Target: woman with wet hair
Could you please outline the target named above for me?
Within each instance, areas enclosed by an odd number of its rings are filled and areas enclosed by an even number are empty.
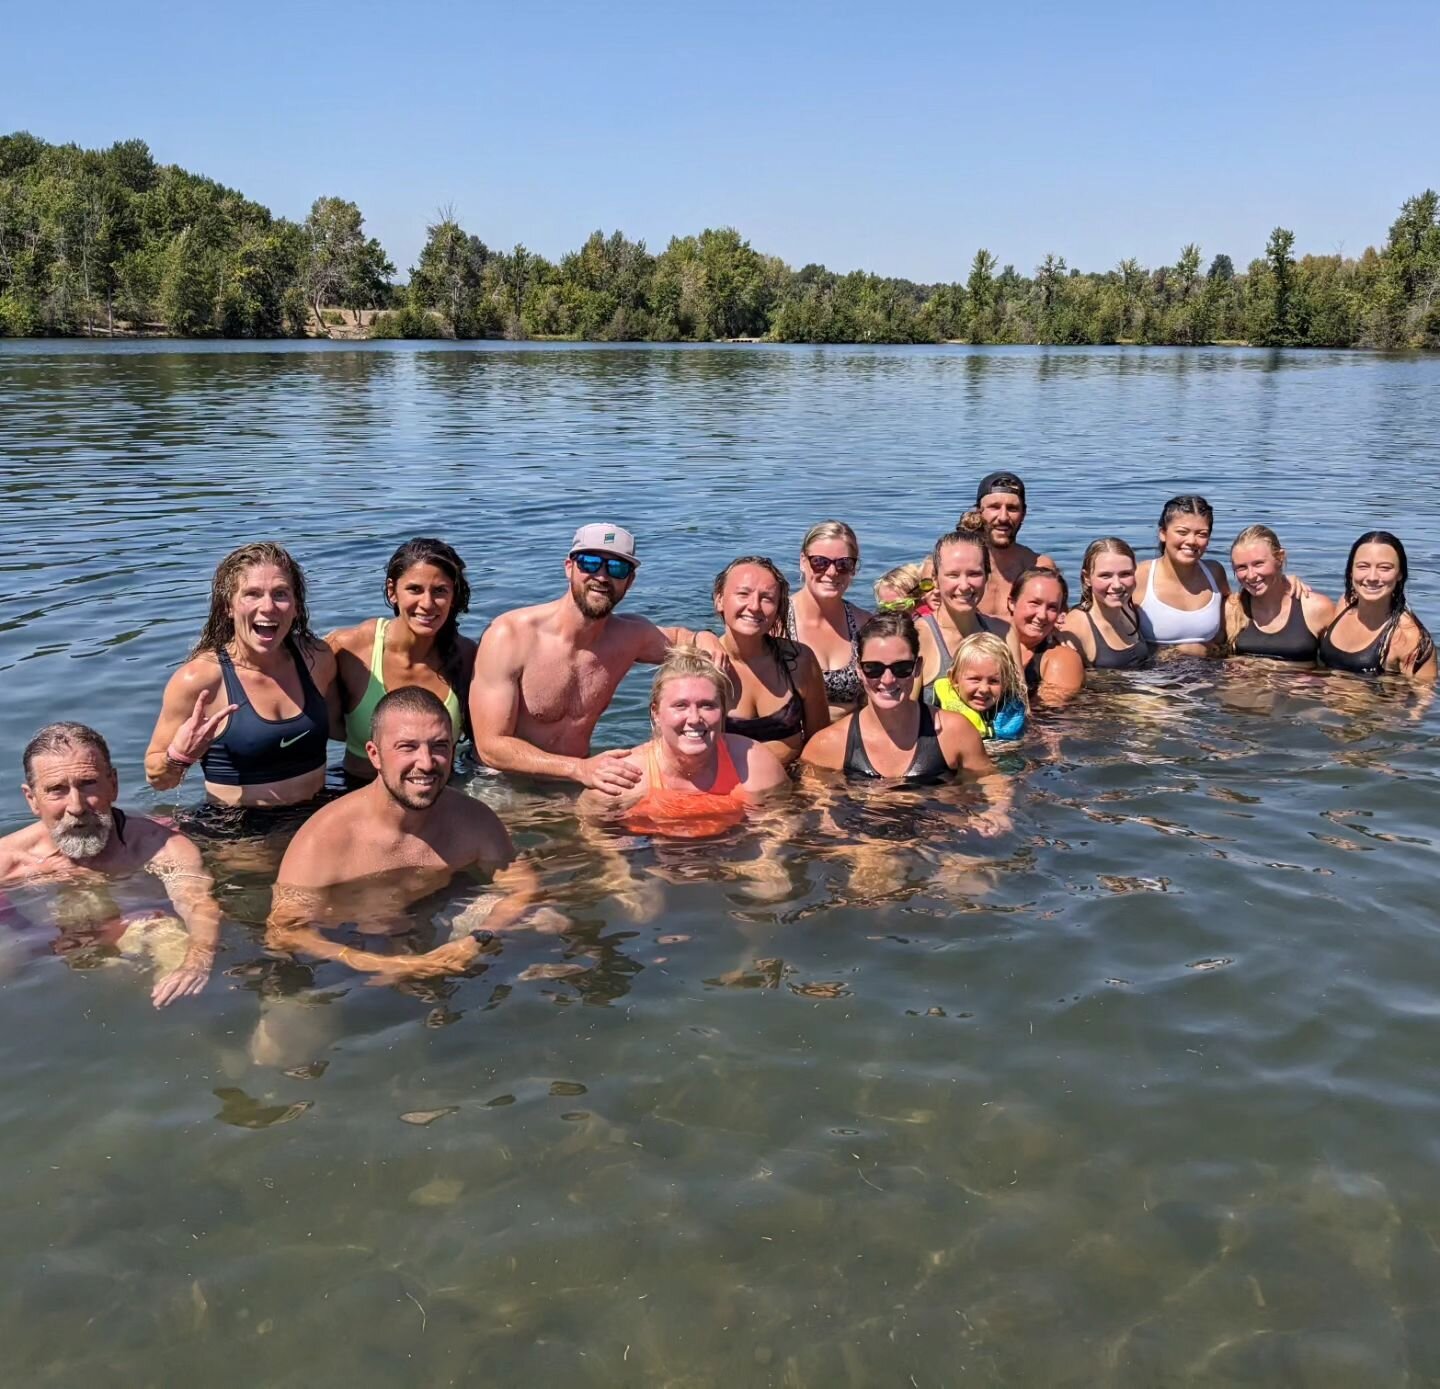
[[[1140,620],[1133,601],[1137,580],[1136,554],[1128,543],[1117,537],[1104,537],[1091,542],[1083,556],[1081,568],[1081,597],[1078,605],[1065,614],[1060,627],[1080,653],[1088,669],[1128,669],[1144,663],[1151,654],[1151,646],[1140,629]]]
[[[855,664],[855,640],[858,630],[871,615],[844,597],[861,565],[859,543],[853,528],[841,521],[825,521],[810,528],[802,542],[800,559],[802,586],[791,598],[786,619],[786,636],[810,648],[820,665],[832,719],[859,705],[864,692]]]
[[[1048,567],[1032,567],[1016,577],[1008,601],[1011,615],[1010,647],[1020,665],[1030,696],[1042,703],[1061,704],[1084,686],[1086,666],[1075,648],[1057,637],[1060,620],[1068,605],[1068,586],[1060,572]]]
[[[1430,634],[1408,605],[1405,593],[1409,562],[1401,540],[1388,531],[1374,530],[1361,535],[1352,545],[1346,565],[1344,599],[1337,616],[1323,631],[1318,642],[1319,663],[1333,669],[1362,674],[1399,673],[1421,682],[1434,682],[1437,669],[1435,646]]]
[[[1320,637],[1335,616],[1334,602],[1306,588],[1298,595],[1286,571],[1286,554],[1274,530],[1257,523],[1242,530],[1231,546],[1231,562],[1239,592],[1227,599],[1225,616],[1227,647],[1234,655],[1313,664],[1317,656]]]
[[[1137,569],[1136,600],[1141,632],[1151,646],[1170,649],[1189,655],[1207,655],[1222,631],[1223,603],[1230,593],[1223,566],[1204,558],[1212,533],[1213,509],[1203,496],[1189,494],[1172,497],[1163,507],[1158,526],[1159,556],[1141,563]]]
[[[816,735],[806,744],[800,759],[811,766],[842,772],[850,779],[898,781],[914,786],[950,780],[958,770],[980,777],[996,772],[976,729],[964,716],[937,711],[913,698],[919,670],[919,639],[913,621],[906,614],[883,614],[869,619],[857,638],[858,666],[867,699],[862,707]]]
[[[387,563],[382,595],[394,616],[369,619],[359,625],[331,632],[325,640],[336,657],[346,743],[344,770],[348,782],[362,785],[376,776],[366,751],[374,709],[387,692],[409,685],[427,689],[442,701],[451,720],[456,744],[464,733],[464,716],[477,644],[459,633],[459,617],[469,609],[470,590],[463,561],[451,546],[439,539],[417,536],[399,547]]]
[[[713,659],[696,646],[674,646],[654,677],[650,703],[652,738],[630,751],[629,760],[641,774],[633,791],[617,797],[587,789],[577,802],[580,811],[615,818],[632,833],[684,838],[709,837],[741,822],[751,802],[789,782],[783,765],[761,744],[726,730],[726,708],[732,697],[730,680]]]
[[[715,641],[715,654],[733,673],[736,689],[726,719],[727,732],[756,740],[787,766],[798,756],[806,741],[829,723],[829,711],[823,675],[811,649],[784,636],[784,616],[789,607],[789,585],[783,574],[771,560],[760,555],[737,558],[716,576],[713,587],[713,603],[724,624],[724,633]]]
[[[202,765],[206,793],[212,801],[239,807],[299,806],[315,798],[324,786],[327,738],[339,712],[335,657],[309,628],[304,572],[286,550],[270,541],[236,548],[220,562],[213,577],[209,613],[203,630],[187,661],[169,678],[145,760],[147,779],[158,791],[175,788],[196,761]]]

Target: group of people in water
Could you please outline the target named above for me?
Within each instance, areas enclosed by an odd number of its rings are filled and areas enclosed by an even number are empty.
[[[192,651],[167,682],[144,766],[151,787],[172,792],[199,766],[205,794],[194,821],[255,833],[299,823],[279,866],[266,938],[269,948],[399,980],[464,973],[498,930],[541,922],[539,880],[491,809],[451,785],[457,749],[468,736],[478,761],[500,774],[569,782],[580,788],[576,812],[644,835],[693,837],[719,833],[790,784],[796,767],[915,787],[964,776],[1000,809],[1009,795],[991,752],[1021,738],[1035,711],[1071,700],[1095,671],[1128,671],[1169,653],[1251,657],[1424,682],[1436,679],[1435,644],[1406,601],[1407,553],[1394,534],[1368,530],[1351,547],[1338,603],[1288,573],[1280,539],[1263,524],[1242,529],[1230,549],[1235,591],[1222,565],[1207,557],[1214,512],[1202,496],[1172,497],[1159,515],[1157,556],[1141,561],[1122,538],[1097,538],[1083,553],[1076,606],[1058,564],[1020,543],[1027,493],[1016,474],[996,471],[979,483],[975,506],[920,559],[875,581],[873,614],[849,598],[861,561],[857,534],[840,520],[814,525],[801,542],[799,588],[766,556],[733,559],[713,582],[718,632],[661,626],[619,609],[641,566],[634,535],[613,523],[581,525],[564,556],[565,592],[550,602],[499,614],[476,643],[459,631],[471,599],[464,561],[445,541],[418,537],[397,548],[384,573],[385,615],[320,637],[311,629],[305,573],[283,547],[267,541],[235,549],[215,569],[207,620]],[[23,752],[24,794],[37,822],[0,840],[0,889],[34,880],[116,880],[146,869],[160,880],[187,935],[183,958],[154,985],[157,1007],[204,987],[219,945],[221,918],[201,851],[175,824],[118,807],[119,779],[103,736],[85,724],[61,721],[39,731]],[[496,891],[457,918],[450,938],[429,950],[399,954],[382,946],[408,908],[468,871],[491,878]],[[636,663],[658,666],[650,696],[652,737],[636,748],[592,751],[592,733],[622,680]],[[327,743],[343,740],[346,793],[326,799]],[[93,941],[128,929],[120,918],[93,926]]]

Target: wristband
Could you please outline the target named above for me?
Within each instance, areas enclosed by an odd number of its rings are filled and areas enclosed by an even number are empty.
[[[172,744],[167,749],[165,755],[167,761],[182,767],[188,768],[196,764],[197,758],[182,755],[175,752]]]

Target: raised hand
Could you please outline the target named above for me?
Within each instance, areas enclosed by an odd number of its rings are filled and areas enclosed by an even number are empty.
[[[213,715],[207,715],[207,709],[212,697],[212,690],[201,690],[197,696],[192,713],[175,733],[166,751],[167,758],[184,766],[192,764],[202,757],[216,737],[220,726],[240,708],[237,704],[228,704]]]

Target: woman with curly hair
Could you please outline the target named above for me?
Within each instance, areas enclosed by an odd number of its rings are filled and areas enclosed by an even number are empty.
[[[327,738],[338,709],[335,657],[309,628],[304,573],[284,548],[270,541],[238,547],[221,561],[213,576],[209,616],[195,648],[166,684],[162,707],[145,759],[146,779],[158,790],[174,789],[197,761],[203,766],[205,791],[212,801],[232,806],[295,806],[315,798],[324,785]]]

